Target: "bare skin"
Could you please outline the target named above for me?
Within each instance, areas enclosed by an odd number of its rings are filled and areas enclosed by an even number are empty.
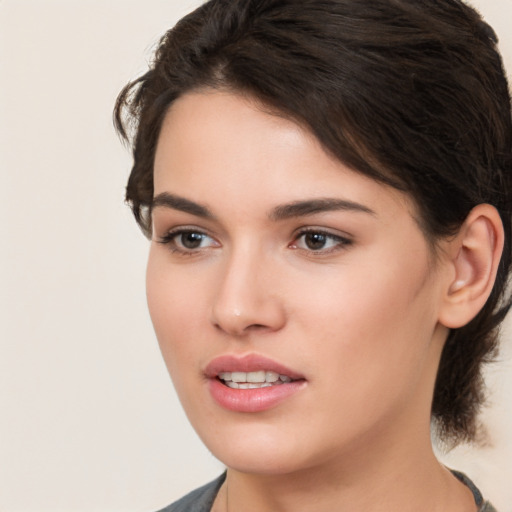
[[[480,285],[478,300],[485,301],[501,239],[491,206],[474,212],[461,236],[442,243],[437,259],[419,226],[415,206],[407,196],[356,173],[328,155],[313,136],[293,122],[270,114],[242,96],[206,90],[186,95],[175,102],[164,121],[155,159],[155,204],[153,210],[153,237],[147,271],[148,304],[163,355],[188,418],[208,448],[228,467],[227,479],[214,504],[213,511],[390,512],[395,510],[473,512],[477,509],[470,491],[435,459],[430,440],[430,410],[436,371],[449,328],[465,323],[478,309],[476,285]],[[259,410],[226,408],[211,389],[234,396],[236,391],[222,389],[218,375],[208,373],[214,361],[226,355],[234,359],[264,357],[294,371],[300,383],[287,397]]]

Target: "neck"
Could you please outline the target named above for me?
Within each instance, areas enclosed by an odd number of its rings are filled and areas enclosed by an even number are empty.
[[[430,431],[430,408],[437,367],[444,338],[442,332],[437,335],[438,342],[431,355],[432,360],[425,370],[427,377],[418,379],[423,383],[400,412],[394,411],[393,421],[385,418],[369,432],[365,432],[345,445],[349,447],[342,453],[336,450],[336,455],[329,453],[317,456],[314,461],[301,460],[298,464],[299,469],[283,467],[276,469],[275,463],[269,466],[274,468],[271,473],[252,472],[241,468],[228,468],[225,485],[215,504],[214,512],[290,512],[299,510],[305,512],[392,512],[399,510],[405,512],[476,512],[477,508],[471,491],[438,462],[433,452]],[[300,459],[300,446],[296,453]]]
[[[437,461],[433,453],[430,442],[421,447],[402,442],[397,446],[383,446],[377,451],[362,448],[351,454],[347,453],[343,460],[327,461],[320,465],[287,474],[257,475],[228,469],[226,483],[217,500],[215,510],[231,512],[242,510],[246,512],[289,512],[299,510],[305,512],[389,512],[398,510],[420,512],[442,512],[448,510],[455,512],[476,512],[476,506],[471,492]]]

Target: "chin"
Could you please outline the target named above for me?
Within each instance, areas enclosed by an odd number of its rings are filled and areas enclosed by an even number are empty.
[[[290,474],[311,465],[311,461],[307,460],[307,446],[287,429],[280,429],[274,426],[269,429],[261,426],[253,426],[256,428],[248,428],[226,429],[222,434],[212,435],[212,431],[208,431],[205,435],[197,431],[204,443],[214,456],[229,468],[244,473],[268,475]]]
[[[223,450],[223,453],[218,453],[217,458],[228,468],[243,473],[257,475],[281,475],[290,474],[304,468],[297,459],[297,455],[288,455],[280,453],[269,453],[269,451],[263,451],[260,449],[255,449],[244,452],[238,451],[236,452]]]

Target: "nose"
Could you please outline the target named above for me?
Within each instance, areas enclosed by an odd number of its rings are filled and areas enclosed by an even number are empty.
[[[260,255],[246,251],[241,251],[233,255],[225,264],[218,278],[218,284],[212,307],[212,322],[216,328],[232,336],[241,337],[255,331],[268,332],[278,331],[285,325],[286,315],[283,300],[277,288],[278,274],[277,270],[272,263]]]

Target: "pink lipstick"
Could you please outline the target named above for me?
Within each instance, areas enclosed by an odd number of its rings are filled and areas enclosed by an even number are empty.
[[[209,382],[209,390],[214,400],[222,407],[229,410],[239,412],[260,412],[276,406],[304,387],[306,383],[305,378],[297,372],[288,368],[281,364],[262,356],[252,354],[241,357],[227,355],[216,358],[207,365],[205,372]]]

